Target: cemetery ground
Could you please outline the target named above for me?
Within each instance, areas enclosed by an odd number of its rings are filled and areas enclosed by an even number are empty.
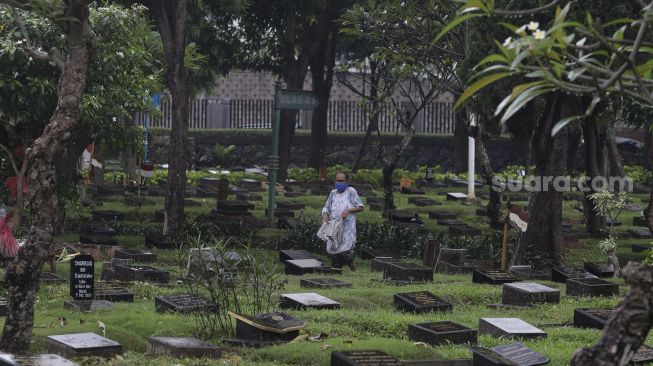
[[[601,330],[573,327],[574,308],[610,308],[615,306],[627,290],[621,279],[607,279],[619,285],[620,296],[606,298],[570,297],[565,294],[565,285],[547,280],[529,280],[560,290],[560,304],[541,304],[526,308],[491,308],[486,305],[501,303],[502,289],[501,285],[472,284],[471,274],[434,274],[434,282],[397,286],[379,281],[383,272],[370,272],[370,261],[358,258],[358,271],[352,273],[346,267],[340,275],[326,274],[284,275],[288,282],[279,293],[315,292],[341,303],[341,309],[323,310],[284,310],[289,314],[305,321],[308,326],[301,331],[314,336],[324,332],[329,336],[319,343],[305,340],[284,345],[260,348],[237,348],[222,344],[220,339],[207,340],[223,349],[221,359],[206,360],[155,358],[144,355],[148,336],[193,337],[196,319],[191,315],[155,313],[154,296],[184,293],[184,288],[175,283],[182,275],[178,259],[186,260],[187,252],[152,248],[158,259],[152,266],[171,272],[168,286],[140,282],[120,284],[134,292],[134,303],[118,302],[111,308],[84,313],[63,309],[63,301],[69,299],[68,284],[42,284],[37,305],[32,353],[44,353],[47,335],[89,332],[101,333],[98,328],[98,320],[106,324],[106,337],[122,344],[126,353],[123,360],[111,361],[115,365],[328,365],[332,350],[378,349],[402,360],[471,358],[471,353],[465,345],[426,346],[410,340],[407,333],[409,324],[449,320],[477,330],[480,317],[512,317],[519,318],[547,332],[547,338],[522,341],[526,346],[551,358],[551,365],[566,365],[575,349],[593,344],[600,338]],[[428,212],[433,210],[456,212],[459,220],[481,229],[484,235],[492,233],[487,218],[475,214],[480,205],[466,205],[458,201],[447,201],[444,192],[464,192],[464,188],[448,187],[444,188],[425,188],[425,196],[435,201],[436,205],[416,206],[408,202],[410,196],[395,192],[395,202],[398,208],[418,213],[426,228],[434,232],[446,231],[447,227],[430,218]],[[123,222],[113,223],[119,232],[116,241],[126,249],[144,249],[143,235],[129,235],[125,227],[158,228],[153,216],[163,205],[163,197],[147,197],[156,203],[139,207],[125,205],[123,196],[108,196],[96,199],[104,204],[100,207],[81,207],[81,221],[89,220],[92,210],[114,210],[126,214]],[[418,314],[398,312],[393,305],[393,294],[413,291],[429,291],[453,304],[453,311]],[[647,244],[652,240],[628,238],[626,233],[638,211],[625,211],[619,219],[625,224],[616,229],[620,234],[617,253],[623,267],[629,260],[642,261],[647,252],[631,252],[631,243]],[[581,236],[577,243],[568,246],[568,263],[575,267],[581,267],[585,261],[605,262],[605,257],[596,247],[596,239]],[[256,234],[256,256],[272,262],[278,262],[278,251],[274,245],[287,231],[278,229],[261,229]],[[307,193],[290,199],[281,197],[277,200],[305,203],[306,208],[298,212],[305,218],[317,218],[326,197]],[[352,283],[352,288],[315,289],[300,288],[299,279],[328,277]],[[575,209],[583,204],[577,200],[569,199],[564,201],[563,212],[564,219],[573,225],[572,231],[583,232],[582,213]],[[214,209],[216,201],[212,198],[190,197],[201,206],[185,208],[189,220]],[[385,221],[380,211],[368,208],[357,216],[358,222],[381,223]],[[478,344],[487,347],[514,342],[479,333]],[[262,193],[263,201],[255,202],[254,217],[264,218],[266,194]],[[77,242],[79,238],[77,231],[60,235],[56,241]],[[56,272],[65,278],[69,276],[68,263],[58,263]],[[630,194],[631,201],[642,206],[647,194]],[[96,261],[95,272],[98,280],[102,271],[102,261]],[[314,253],[329,265],[330,260],[322,253]],[[487,187],[476,190],[479,197],[487,193]],[[100,361],[86,359],[80,363],[95,364]],[[283,272],[283,264],[278,263],[276,271]],[[568,197],[580,197],[580,193],[568,193]],[[43,272],[48,272],[51,268],[47,263]],[[411,258],[413,262],[420,263],[419,258]],[[487,203],[487,199],[481,198],[481,204]]]

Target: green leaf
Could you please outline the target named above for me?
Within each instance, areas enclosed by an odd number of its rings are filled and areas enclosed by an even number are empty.
[[[524,106],[533,99],[539,96],[547,93],[553,90],[552,88],[539,85],[531,88],[527,90],[516,98],[510,105],[504,113],[500,121],[501,125],[504,123]]]
[[[497,81],[513,74],[513,73],[504,72],[487,76],[477,81],[466,89],[464,93],[459,97],[454,107],[455,110],[470,97],[477,93],[480,90],[488,85]]]
[[[461,16],[457,17],[450,23],[445,26],[437,35],[432,43],[436,43],[445,35],[451,30],[460,24],[470,19],[486,15],[482,13],[469,13]]]
[[[505,56],[498,54],[493,54],[486,57],[479,62],[475,67],[476,68],[484,64],[492,62],[499,62],[507,64],[509,63],[507,58]]]
[[[518,85],[514,87],[510,95],[503,99],[502,101],[496,108],[494,116],[498,116],[503,110],[507,105],[529,88],[539,85],[545,84],[545,81],[534,81],[536,82],[531,82]]]
[[[565,127],[570,123],[577,120],[581,119],[583,116],[577,115],[578,116],[573,116],[565,118],[557,122],[554,126],[551,131],[551,136],[554,137],[559,131]]]

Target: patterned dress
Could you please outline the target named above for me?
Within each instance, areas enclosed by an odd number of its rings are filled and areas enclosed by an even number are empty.
[[[341,216],[342,212],[349,209],[360,207],[364,207],[355,189],[349,186],[344,192],[338,193],[336,189],[332,190],[321,213],[328,213],[331,221]],[[335,254],[351,250],[354,248],[356,240],[356,214],[350,213],[348,217],[343,221],[343,241],[337,248],[335,252],[329,252],[329,254]]]

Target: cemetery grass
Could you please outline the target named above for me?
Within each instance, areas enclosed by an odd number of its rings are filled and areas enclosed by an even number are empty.
[[[398,287],[371,281],[382,277],[381,272],[369,272],[369,262],[359,260],[359,271],[352,273],[347,269],[334,278],[353,283],[352,289],[304,289],[299,287],[299,279],[319,276],[286,276],[288,283],[280,293],[316,292],[342,303],[340,310],[319,310],[287,311],[292,315],[305,320],[308,325],[304,332],[313,335],[326,333],[329,337],[321,343],[307,341],[260,349],[226,348],[221,360],[155,359],[144,356],[147,337],[153,335],[182,337],[193,336],[195,324],[192,315],[159,314],[154,311],[154,296],[183,292],[183,288],[172,285],[168,287],[140,283],[125,285],[136,294],[134,303],[117,303],[110,309],[89,313],[79,313],[63,309],[63,301],[69,298],[67,285],[41,285],[37,304],[32,353],[44,352],[44,340],[47,335],[83,332],[99,333],[98,320],[106,324],[106,336],[123,344],[126,352],[122,361],[112,361],[115,365],[328,365],[332,350],[365,349],[381,349],[400,359],[469,358],[470,353],[465,346],[451,345],[433,347],[416,344],[408,339],[407,328],[410,323],[450,320],[477,329],[480,317],[518,317],[546,331],[549,336],[545,339],[524,341],[527,346],[550,357],[553,365],[565,365],[577,348],[592,345],[602,335],[600,331],[571,327],[574,307],[611,307],[616,305],[627,289],[622,280],[610,279],[620,285],[621,297],[607,298],[570,298],[564,294],[564,285],[545,281],[538,282],[561,290],[561,303],[553,305],[540,305],[524,310],[490,309],[485,305],[501,302],[501,286],[471,284],[471,275],[434,275],[435,283]],[[427,190],[427,196],[443,203],[437,206],[417,207],[407,203],[408,195],[395,194],[397,207],[418,212],[428,228],[434,231],[447,230],[428,218],[428,211],[434,209],[459,213],[461,220],[481,227],[486,233],[490,232],[486,218],[476,216],[474,211],[481,206],[466,206],[458,202],[446,201],[441,192],[465,190],[453,188]],[[454,308],[453,312],[416,315],[394,311],[393,296],[396,292],[429,291],[450,301]],[[159,224],[152,222],[155,210],[163,206],[163,197],[151,197],[157,204],[138,208],[125,206],[120,198],[107,198],[101,210],[115,210],[126,213],[124,226],[133,231],[157,228]],[[567,249],[568,260],[572,265],[581,266],[583,261],[606,261],[596,247],[597,239],[584,239]],[[171,284],[180,276],[177,251],[152,249],[160,257],[156,265],[171,272]],[[317,218],[326,197],[318,196],[306,196],[292,199],[279,198],[285,201],[302,201],[307,207],[302,214],[307,218]],[[642,260],[646,253],[632,253],[629,245],[634,242],[649,243],[648,239],[632,240],[623,238],[618,240],[618,255],[622,264],[629,260]],[[573,223],[575,229],[581,229],[582,213],[573,210],[578,201],[564,201],[564,218]],[[117,237],[119,243],[126,248],[144,248],[142,236],[125,234]],[[192,198],[202,203],[201,207],[187,207],[186,212],[191,218],[211,210],[215,200],[200,198]],[[378,211],[367,210],[358,215],[358,220],[376,223],[385,222]],[[259,238],[273,240],[283,235],[283,230],[265,229],[258,232]],[[490,347],[511,342],[481,335],[478,344]],[[617,230],[624,233],[637,213],[625,211],[620,219],[626,225]],[[256,254],[274,259],[279,255],[275,250],[258,249]],[[58,240],[75,241],[79,238],[74,231],[59,236]],[[59,276],[68,277],[68,264],[64,262],[57,267]],[[253,215],[262,217],[266,204],[258,201]],[[90,207],[80,212],[83,219],[90,217]],[[95,272],[99,279],[102,264],[98,262]],[[632,195],[637,202],[646,195]],[[62,326],[58,318],[64,316],[67,322]],[[212,343],[219,344],[220,339],[213,339]],[[284,271],[280,264],[277,270]]]

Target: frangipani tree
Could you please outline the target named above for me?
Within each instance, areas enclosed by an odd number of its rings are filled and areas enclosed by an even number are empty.
[[[634,4],[638,7],[635,17],[599,21],[589,15],[582,19],[568,19],[570,5],[556,8],[553,22],[549,25],[530,23],[517,25],[505,24],[514,35],[496,43],[498,52],[488,56],[479,63],[475,81],[457,102],[459,106],[485,87],[499,80],[513,76],[523,76],[531,80],[515,87],[509,95],[497,106],[496,113],[504,121],[534,99],[548,94],[559,93],[588,97],[589,101],[579,113],[569,115],[556,121],[550,131],[551,136],[558,134],[570,123],[591,115],[600,103],[614,96],[624,99],[631,99],[649,107],[653,105],[653,55],[653,45],[645,41],[651,37],[650,25],[653,14],[653,2],[634,0]],[[642,264],[630,263],[624,270],[624,276],[631,289],[612,315],[601,339],[595,346],[577,351],[571,361],[571,365],[624,365],[628,364],[645,339],[653,323],[650,315],[653,308],[652,294],[653,280],[653,268]],[[505,10],[495,8],[495,0],[469,0],[464,2],[456,19],[452,21],[442,34],[464,22],[475,17],[503,15],[529,15],[556,7],[557,0],[539,9],[523,10]]]

